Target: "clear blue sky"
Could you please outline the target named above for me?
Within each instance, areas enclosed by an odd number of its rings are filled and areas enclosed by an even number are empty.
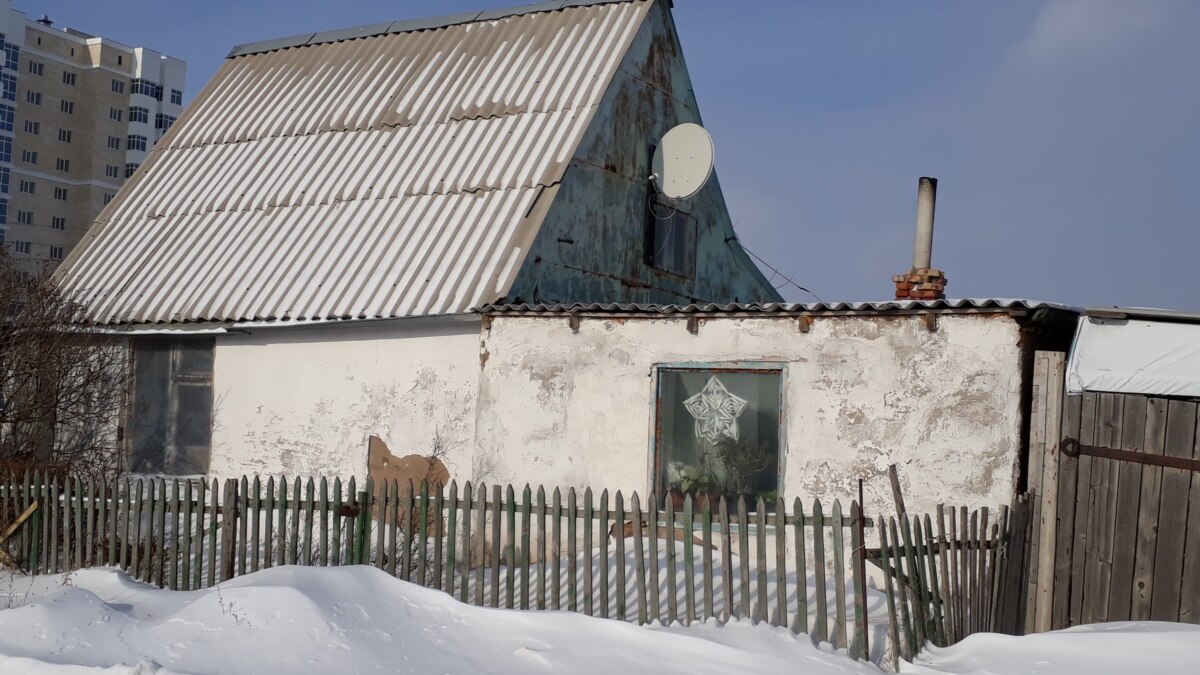
[[[828,301],[889,299],[891,275],[909,266],[917,177],[930,174],[940,179],[933,264],[947,272],[952,297],[1025,297],[1085,305],[1135,305],[1200,310],[1200,33],[1200,3],[1187,0],[1090,0],[890,3],[675,0],[675,15],[704,120],[717,143],[717,168],[739,235],[746,245]],[[16,0],[15,6],[35,17],[47,12],[57,23],[179,56],[189,63],[189,99],[204,85],[234,44],[342,27],[516,4],[515,0],[445,0],[301,2],[278,0],[215,0],[165,3],[160,0]],[[812,297],[785,287],[788,299],[807,300]]]

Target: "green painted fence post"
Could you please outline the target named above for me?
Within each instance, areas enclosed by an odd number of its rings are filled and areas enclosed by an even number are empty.
[[[367,560],[367,552],[369,548],[366,543],[368,539],[370,531],[371,507],[370,502],[369,481],[367,484],[368,490],[358,492],[358,512],[356,517],[353,564],[365,564]]]

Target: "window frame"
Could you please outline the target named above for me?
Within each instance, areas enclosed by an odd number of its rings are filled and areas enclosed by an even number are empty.
[[[661,198],[655,198],[647,208],[646,221],[644,261],[647,266],[656,273],[679,279],[690,280],[696,277],[698,251],[699,223],[692,213]],[[684,271],[660,264],[657,240],[658,228],[662,225],[673,222],[677,217],[682,217],[687,226],[685,234],[688,238],[685,252]],[[670,209],[670,215],[666,218],[661,217],[662,209]]]
[[[162,469],[154,475],[190,476],[207,474],[211,470],[213,455],[213,430],[216,418],[215,370],[216,366],[216,340],[212,336],[166,337],[155,336],[138,339],[132,346],[133,359],[131,365],[133,375],[128,388],[128,406],[122,420],[124,469],[134,471],[135,463],[143,461],[144,455],[139,456],[135,444],[141,437],[133,425],[139,402],[138,385],[139,380],[138,365],[139,354],[158,350],[167,352],[166,395],[156,405],[165,406],[162,410],[165,436],[161,448]],[[182,417],[179,408],[181,387],[208,387],[208,407],[207,464],[200,474],[178,473],[174,464],[181,459],[178,435]],[[183,369],[183,348],[185,346],[207,348],[209,369],[204,375]],[[153,398],[154,391],[148,397]]]
[[[663,446],[662,437],[663,430],[662,425],[664,373],[675,372],[686,372],[711,374],[728,373],[777,375],[779,384],[779,404],[777,422],[777,495],[783,496],[786,482],[787,446],[787,392],[789,379],[787,361],[763,361],[748,360],[714,362],[692,361],[655,363],[652,367],[653,372],[650,407],[648,486],[663,506],[663,501],[670,496],[660,452]],[[768,510],[773,510],[774,504],[768,504]],[[747,504],[753,511],[754,505]]]

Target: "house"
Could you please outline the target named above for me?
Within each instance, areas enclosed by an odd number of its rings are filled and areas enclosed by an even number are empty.
[[[63,290],[87,308],[85,320],[128,335],[136,359],[131,411],[124,423],[130,471],[227,474],[240,472],[361,473],[368,432],[407,450],[426,451],[435,443],[462,453],[473,443],[474,399],[480,364],[479,318],[471,309],[496,302],[769,302],[781,299],[739,246],[716,177],[690,199],[659,206],[648,181],[652,148],[670,127],[701,121],[669,8],[665,0],[565,1],[308,35],[237,47],[56,274]]]
[[[647,181],[652,146],[673,125],[700,120],[667,1],[629,0],[618,2],[555,1],[521,8],[307,35],[237,48],[57,273],[61,287],[86,306],[86,320],[127,336],[135,361],[130,412],[122,423],[132,473],[365,475],[372,435],[396,455],[438,454],[454,479],[666,492],[719,490],[753,497],[849,497],[858,478],[866,478],[869,509],[890,502],[885,469],[898,462],[911,506],[1006,504],[1025,479],[1035,350],[1066,350],[1077,313],[1063,306],[1029,301],[925,299],[878,303],[786,305],[739,246],[715,177],[691,199],[659,204]],[[915,293],[941,292],[944,276],[918,279]]]

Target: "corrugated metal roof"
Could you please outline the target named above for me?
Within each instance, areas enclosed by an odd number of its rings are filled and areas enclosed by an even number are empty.
[[[489,305],[479,310],[485,314],[637,314],[660,315],[683,314],[761,314],[880,313],[931,310],[955,312],[1006,311],[1024,311],[1040,309],[1051,309],[1078,312],[1077,308],[1055,303],[1018,299],[942,299],[944,300],[914,301],[790,303],[708,304],[674,305],[640,304],[519,304]]]
[[[65,290],[87,306],[89,320],[101,323],[132,323],[388,317],[461,312],[504,296],[540,222],[537,197],[559,180],[648,7],[649,0],[583,4],[555,2],[537,12],[520,11],[497,18],[360,37],[352,31],[307,36],[305,46],[279,45],[228,60],[112,203],[56,275]]]

